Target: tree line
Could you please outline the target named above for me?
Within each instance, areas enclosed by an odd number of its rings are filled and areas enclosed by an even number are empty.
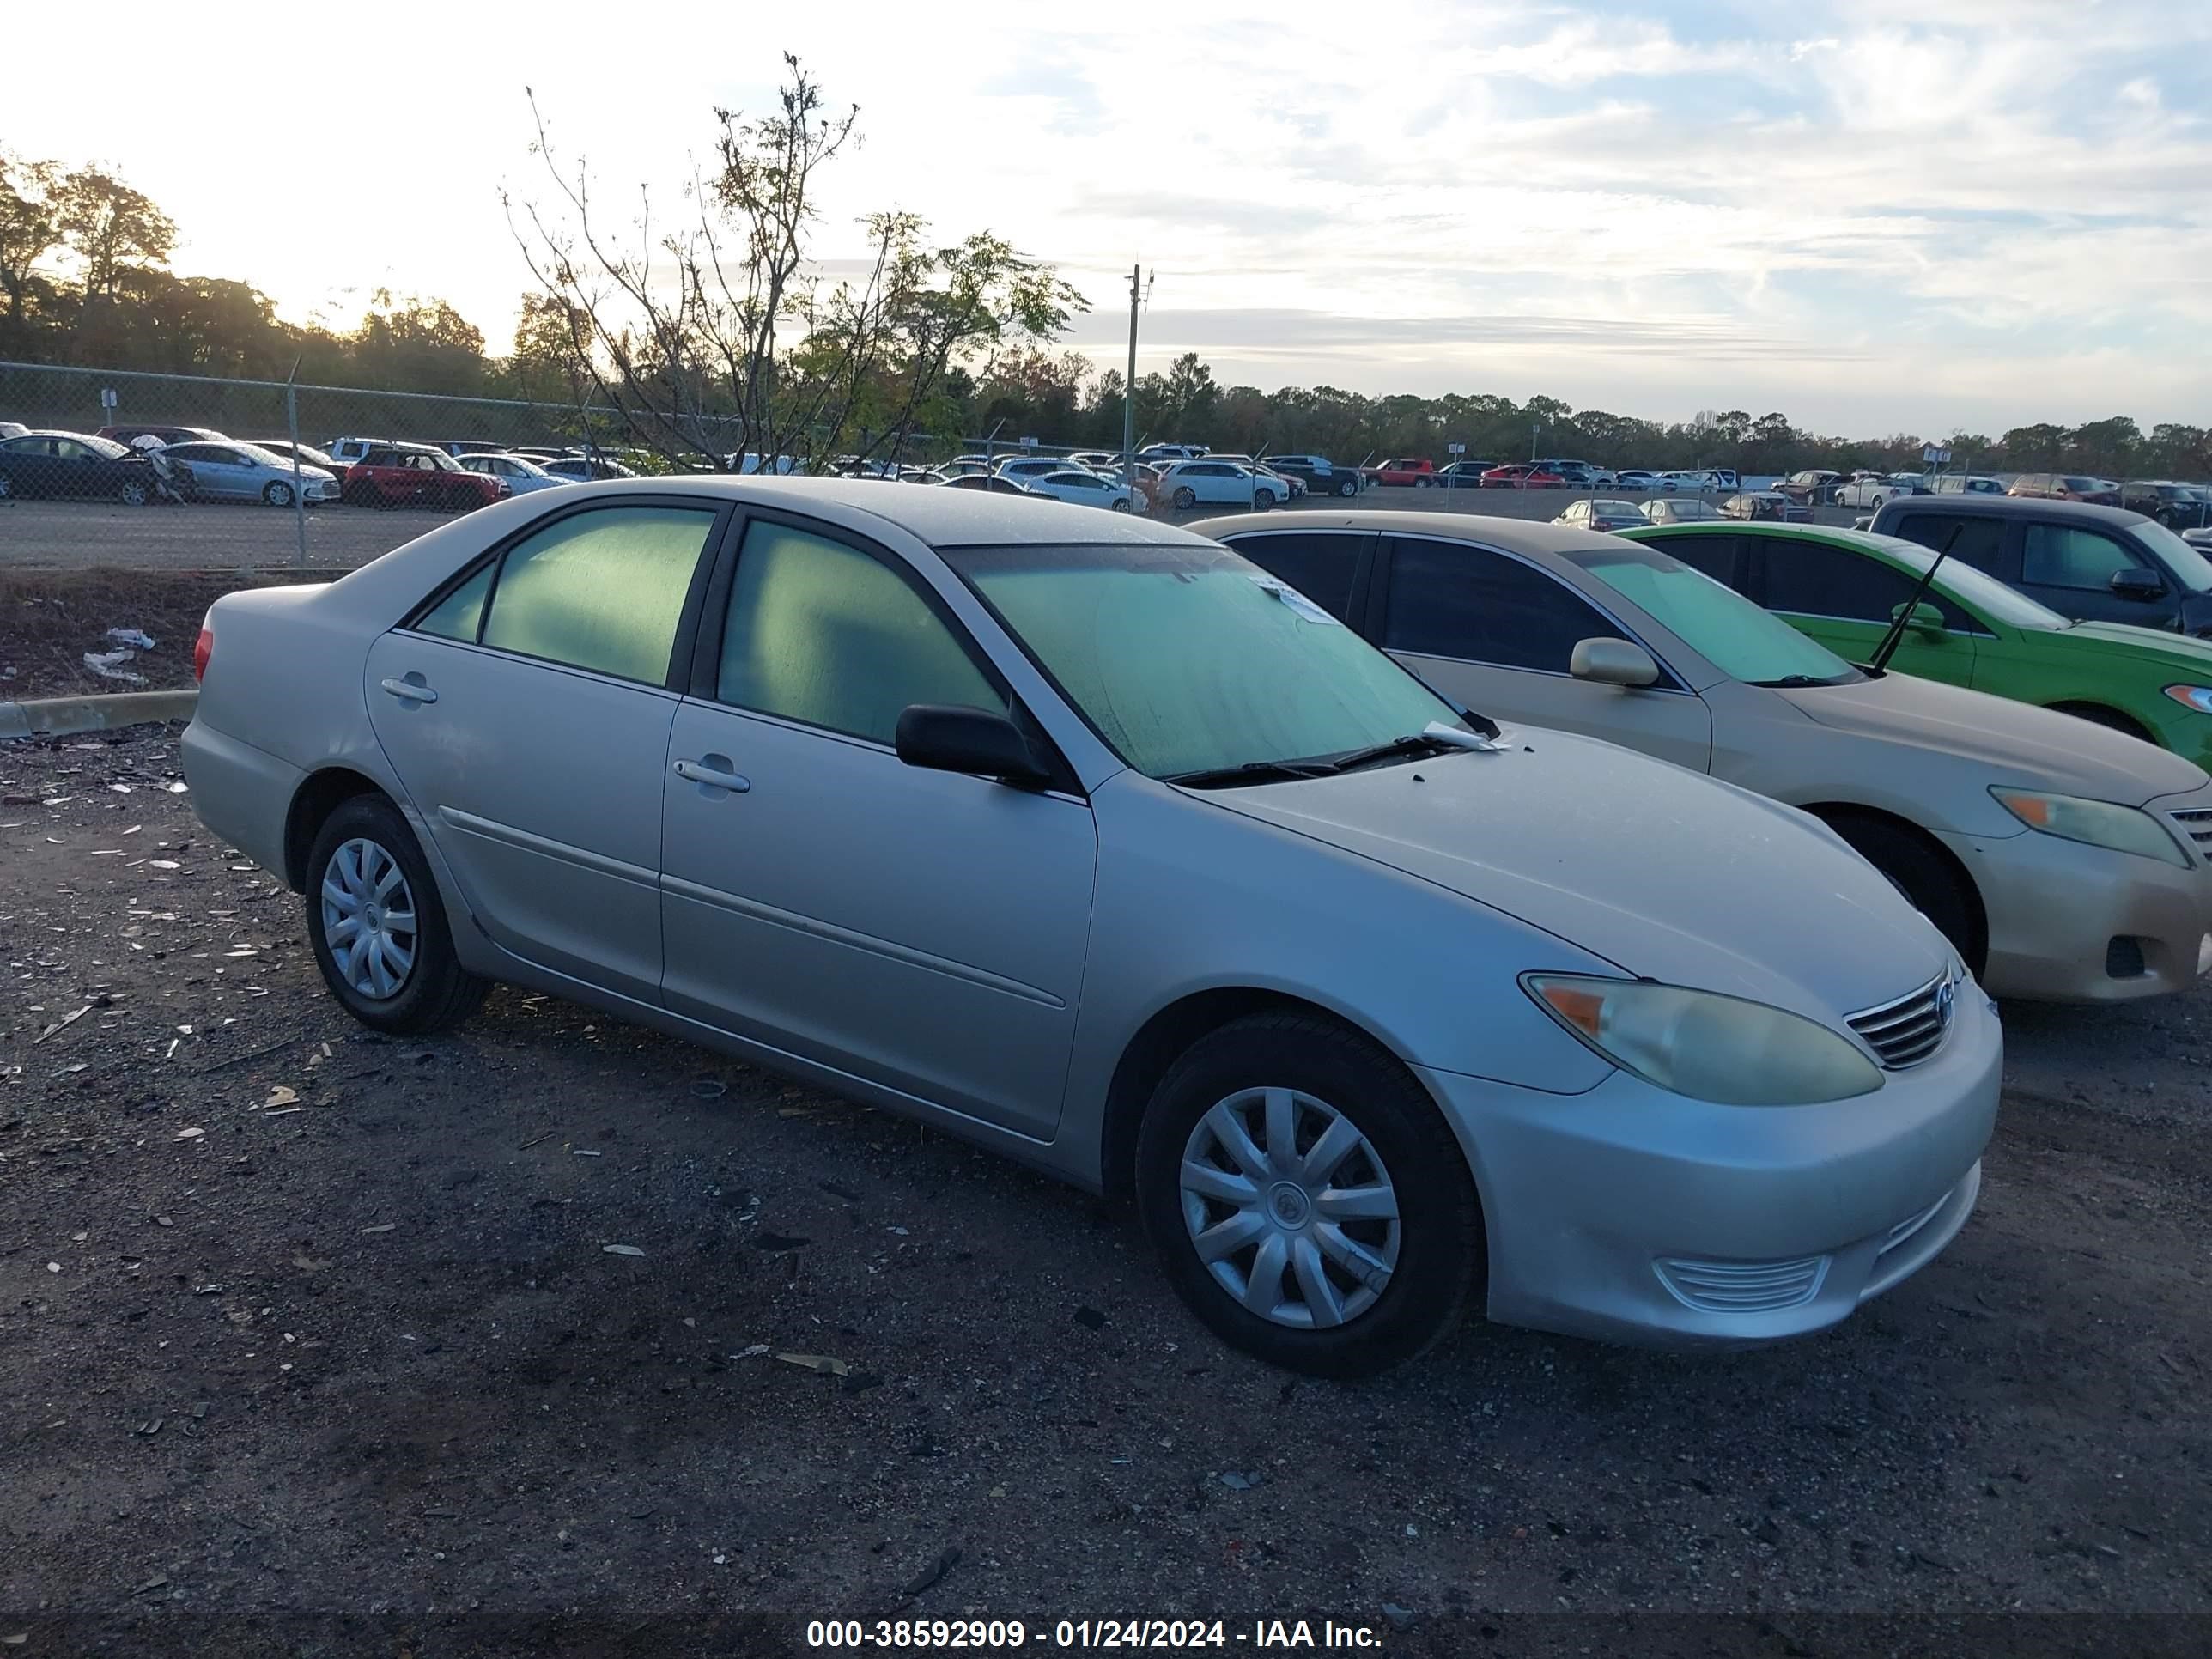
[[[925,456],[982,435],[1117,451],[1123,428],[1124,376],[1057,343],[1085,299],[1054,270],[987,229],[943,238],[915,215],[884,210],[860,221],[868,251],[856,274],[830,282],[813,254],[817,176],[844,156],[857,134],[857,108],[835,109],[799,61],[787,55],[775,107],[757,118],[716,108],[708,159],[668,204],[644,194],[625,216],[608,216],[587,167],[556,152],[533,100],[532,149],[544,167],[537,193],[502,199],[528,287],[503,353],[445,300],[375,292],[353,326],[293,324],[250,281],[177,273],[175,222],[112,167],[0,154],[0,360],[237,378],[282,379],[294,368],[309,383],[609,408],[628,441],[677,465],[720,465],[732,453]],[[1715,409],[1672,422],[1494,393],[1375,397],[1334,387],[1222,386],[1194,352],[1138,380],[1133,401],[1139,441],[1200,442],[1230,452],[1319,453],[1351,462],[1402,454],[1509,460],[1558,453],[1612,466],[1727,466],[1753,475],[1814,467],[1917,468],[1924,442],[1948,445],[1956,468],[2212,477],[2212,430],[2176,422],[2142,427],[2124,415],[2075,426],[2040,422],[2003,431],[1846,438],[1801,428],[1783,413]]]

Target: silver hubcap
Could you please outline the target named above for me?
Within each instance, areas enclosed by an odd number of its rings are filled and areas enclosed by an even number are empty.
[[[416,956],[418,927],[413,894],[400,865],[386,849],[373,841],[360,837],[340,844],[326,866],[319,895],[325,940],[337,970],[352,989],[366,998],[380,1001],[397,995],[407,983]]]
[[[1338,1327],[1367,1311],[1386,1289],[1398,1263],[1401,1232],[1395,1191],[1376,1150],[1342,1113],[1303,1091],[1280,1087],[1249,1089],[1222,1100],[1200,1118],[1187,1141],[1181,1172],[1182,1211],[1194,1246],[1217,1284],[1249,1310],[1279,1325],[1309,1329]]]

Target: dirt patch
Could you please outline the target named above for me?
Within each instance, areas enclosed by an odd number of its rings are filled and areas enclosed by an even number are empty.
[[[2205,1110],[2181,1093],[2136,1103],[2151,1014],[2100,1011],[2137,1040],[2087,1052],[2071,1023],[2023,1024],[2020,1053],[2058,1044],[2078,1100],[2007,1096],[1978,1213],[1942,1258],[1827,1336],[1744,1354],[1653,1354],[1476,1324],[1400,1372],[1356,1387],[1292,1378],[1221,1348],[1174,1303],[1127,1215],[915,1125],[550,998],[505,988],[450,1037],[389,1042],[352,1024],[319,985],[296,895],[209,836],[192,816],[172,730],[0,747],[0,1634],[29,1654],[803,1654],[808,1619],[1020,1618],[1034,1654],[1058,1619],[1221,1618],[1229,1654],[1265,1619],[1359,1623],[1393,1656],[1580,1659],[1580,1655],[2201,1654],[2212,1602],[2212,1298],[2206,1295]],[[2156,1018],[2212,1025],[2209,987],[2168,1000]]]
[[[303,579],[291,573],[252,574],[233,571],[159,571],[102,567],[73,571],[35,569],[0,570],[0,701],[150,690],[188,689],[193,685],[191,654],[203,616],[216,599],[242,587],[276,586]],[[140,682],[106,678],[84,664],[85,654],[112,652],[108,629],[139,630],[156,643],[116,666]],[[305,580],[326,580],[331,573],[316,573]]]

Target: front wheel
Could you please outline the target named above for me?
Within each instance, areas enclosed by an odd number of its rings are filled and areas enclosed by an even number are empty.
[[[1170,1282],[1199,1318],[1230,1344],[1286,1369],[1340,1378],[1374,1374],[1413,1357],[1456,1327],[1480,1284],[1485,1241],[1479,1202],[1465,1157],[1428,1095],[1394,1059],[1355,1032],[1311,1016],[1282,1013],[1247,1017],[1200,1039],[1167,1073],[1154,1092],[1139,1133],[1135,1181],[1140,1215]]]
[[[12,478],[4,473],[0,473],[0,500],[10,499],[14,494]]]
[[[1878,511],[1884,506],[1887,498],[1878,494],[1869,496],[1868,506],[1871,510]]]
[[[1194,491],[1189,486],[1182,486],[1175,490],[1171,498],[1173,506],[1180,510],[1188,510],[1195,505]]]
[[[117,495],[122,504],[131,507],[143,507],[150,501],[152,493],[149,486],[139,480],[130,480],[121,484]]]
[[[294,501],[294,493],[290,484],[279,481],[272,481],[263,489],[263,498],[267,504],[274,507],[283,508],[292,507]]]
[[[354,1018],[377,1030],[422,1036],[449,1028],[476,1011],[489,988],[488,981],[468,971],[459,960],[432,872],[404,817],[388,799],[374,794],[356,796],[341,804],[322,827],[308,860],[307,927],[316,961],[331,991]]]
[[[1116,499],[1111,503],[1112,510],[1125,514],[1132,511],[1132,502],[1127,499]]]
[[[1940,930],[1974,974],[1980,975],[1987,963],[1986,926],[1978,897],[1967,877],[1937,848],[1912,830],[1900,825],[1869,818],[1840,817],[1832,824],[1837,834],[1887,879],[1897,890]]]

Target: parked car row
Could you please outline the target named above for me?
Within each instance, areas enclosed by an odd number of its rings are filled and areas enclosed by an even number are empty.
[[[1132,1193],[1170,1283],[1221,1339],[1291,1369],[1341,1376],[1419,1353],[1477,1305],[1495,1321],[1594,1336],[1690,1346],[1761,1342],[1829,1328],[1933,1261],[1973,1212],[2000,1086],[1999,995],[2100,1004],[2193,986],[2212,963],[2212,649],[2174,630],[2069,622],[1976,562],[1972,524],[1858,534],[1692,501],[1593,499],[1573,524],[1330,507],[1293,517],[1246,511],[1188,530],[1041,501],[1015,512],[969,495],[1039,491],[989,459],[921,490],[854,480],[720,477],[606,481],[510,501],[325,587],[233,593],[208,613],[184,769],[207,827],[302,892],[312,950],[333,999],[374,1030],[420,1035],[468,1018],[495,981],[556,993],[915,1116],[1096,1190]],[[2136,560],[2187,545],[2152,519],[2061,501],[1959,494],[1888,500],[1879,512],[1991,519],[1999,566],[2039,525],[2094,532]],[[1148,461],[1172,492],[1221,468],[1273,498],[1259,468],[1203,454]],[[2092,551],[2042,536],[2034,568],[2088,574]]]

